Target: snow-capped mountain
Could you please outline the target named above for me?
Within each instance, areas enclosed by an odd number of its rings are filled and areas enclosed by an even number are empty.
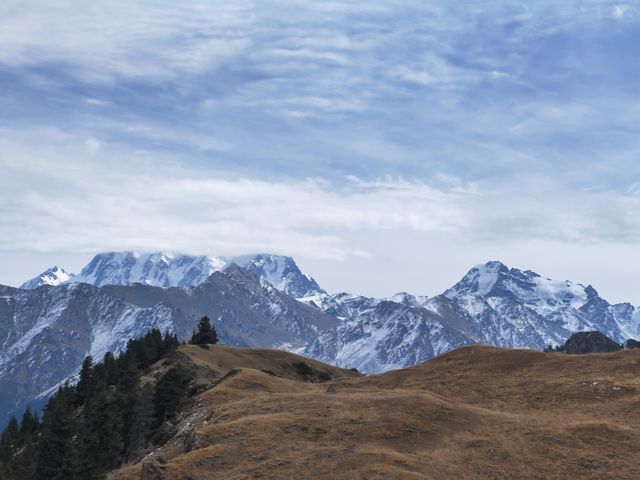
[[[111,252],[96,255],[71,281],[91,284],[96,286],[113,285],[131,285],[138,283],[165,288],[172,287],[186,287],[199,285],[205,282],[213,272],[224,270],[234,263],[272,284],[275,288],[296,298],[323,292],[315,281],[300,271],[292,257],[267,254],[257,254],[226,258],[222,257],[182,255],[163,252],[141,254],[133,252]]]
[[[57,266],[55,266],[50,268],[36,277],[22,284],[19,288],[26,289],[33,289],[43,285],[55,286],[67,282],[74,277],[74,274],[66,272],[65,270]]]
[[[345,293],[328,294],[312,278],[302,273],[290,256],[256,255],[226,259],[216,257],[125,253],[98,254],[78,275],[57,286],[0,287],[0,412],[20,411],[24,405],[76,373],[84,356],[91,353],[98,361],[107,350],[119,352],[129,339],[140,336],[153,327],[175,331],[182,338],[187,338],[200,315],[210,316],[223,342],[238,346],[256,346],[288,349],[334,364],[371,373],[412,365],[464,344],[484,343],[507,347],[541,348],[562,343],[575,331],[598,330],[620,343],[627,338],[640,338],[640,310],[627,303],[613,305],[601,298],[593,287],[547,279],[531,271],[510,268],[497,261],[473,267],[455,286],[432,298],[401,293],[384,300]]]
[[[96,286],[113,285],[130,285],[138,283],[161,287],[186,287],[203,283],[213,272],[221,270],[227,263],[224,259],[215,257],[182,255],[177,255],[163,252],[142,254],[134,252],[109,252],[96,255],[81,271],[72,281],[92,284]]]
[[[343,293],[335,295],[322,294],[308,297],[302,300],[344,320],[336,328],[325,333],[305,348],[301,353],[344,367],[354,367],[367,373],[408,366],[426,360],[439,353],[467,343],[483,343],[506,347],[541,348],[545,346],[562,344],[573,332],[597,329],[620,343],[626,339],[640,337],[640,310],[629,304],[611,305],[599,296],[594,288],[566,281],[559,282],[542,277],[534,272],[511,269],[497,261],[473,267],[457,284],[440,295],[428,299],[402,293],[385,300],[360,297]]]
[[[300,298],[321,293],[325,293],[313,278],[303,273],[292,258],[293,257],[267,254],[257,254],[230,258],[228,262],[236,264],[253,274],[268,282],[277,289],[286,293],[295,298]]]
[[[524,271],[508,267],[499,262],[490,262],[471,269],[460,282],[443,294],[471,319],[473,324],[489,343],[532,348],[539,348],[547,344],[557,345],[564,342],[572,332],[597,329],[618,342],[639,335],[639,312],[628,304],[612,305],[600,297],[592,286],[585,286],[567,281],[556,281],[545,278],[530,270]]]

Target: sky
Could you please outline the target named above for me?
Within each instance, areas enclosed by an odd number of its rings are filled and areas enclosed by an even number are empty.
[[[400,291],[434,296],[452,285],[473,265],[494,259],[553,278],[592,284],[609,301],[640,303],[640,87],[640,3],[612,1],[348,1],[236,0],[232,1],[51,1],[5,0],[0,4],[0,284],[17,285],[56,263],[76,273],[98,251],[130,250],[222,255],[268,252],[290,255],[327,290],[386,297]]]

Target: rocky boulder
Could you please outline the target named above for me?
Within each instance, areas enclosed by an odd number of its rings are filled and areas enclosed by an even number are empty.
[[[622,349],[621,345],[615,342],[603,334],[597,331],[591,331],[587,332],[579,332],[572,335],[565,344],[564,351],[568,354],[582,354],[593,353],[614,352]]]

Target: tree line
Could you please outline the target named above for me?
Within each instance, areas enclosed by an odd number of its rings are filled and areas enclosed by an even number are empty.
[[[85,358],[75,385],[65,382],[49,400],[41,417],[28,407],[20,420],[12,418],[0,436],[0,480],[101,480],[110,471],[126,462],[138,460],[146,454],[150,445],[159,440],[163,431],[176,417],[193,375],[186,367],[176,363],[156,381],[143,381],[142,376],[151,366],[181,345],[176,335],[153,328],[144,336],[128,342],[123,352],[117,357],[108,352],[100,363],[95,363],[91,355]],[[218,343],[217,335],[208,318],[203,316],[189,343],[200,345]]]

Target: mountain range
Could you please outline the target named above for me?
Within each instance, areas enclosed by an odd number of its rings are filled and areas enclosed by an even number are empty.
[[[130,338],[136,338],[152,328],[176,332],[180,338],[187,338],[201,315],[210,316],[223,342],[229,345],[286,349],[331,364],[370,373],[411,366],[462,345],[480,344],[541,349],[546,345],[560,345],[575,331],[598,330],[620,343],[626,339],[640,337],[640,310],[628,303],[612,304],[601,298],[593,287],[565,281],[553,281],[528,270],[519,270],[495,261],[473,267],[460,281],[440,295],[429,297],[400,293],[384,300],[345,293],[329,294],[312,278],[301,271],[291,257],[263,254],[229,258],[155,253],[112,252],[97,255],[75,276],[56,266],[17,288],[0,286],[0,411],[7,417],[24,409],[28,403],[36,405],[66,379],[73,378],[86,354],[100,360],[107,351],[120,352]]]

